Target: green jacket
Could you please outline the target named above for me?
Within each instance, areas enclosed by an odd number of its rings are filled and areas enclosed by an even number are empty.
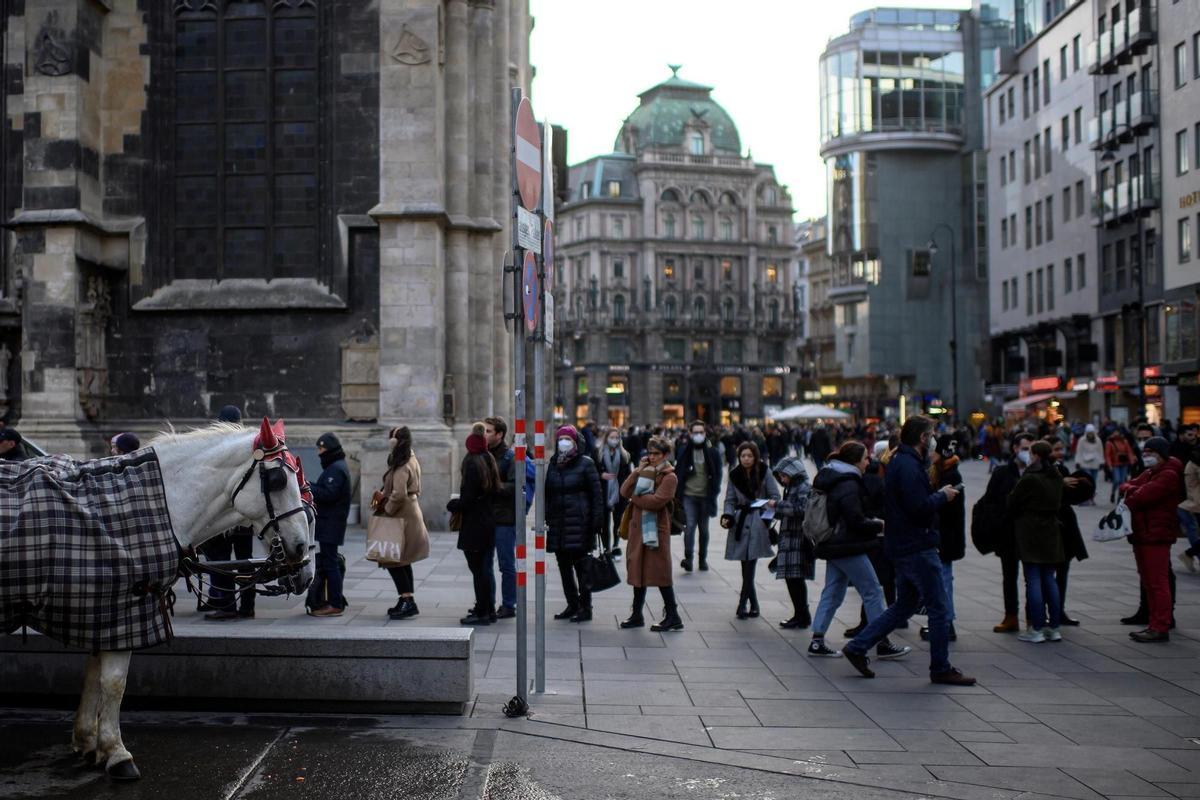
[[[1038,465],[1040,467],[1026,470],[1008,497],[1008,507],[1010,515],[1014,521],[1014,531],[1017,553],[1020,561],[1035,564],[1059,564],[1067,561],[1065,553],[1059,518],[1063,489],[1062,475],[1050,465]]]

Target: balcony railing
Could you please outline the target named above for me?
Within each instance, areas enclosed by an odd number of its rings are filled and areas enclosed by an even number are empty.
[[[1128,123],[1135,132],[1152,126],[1156,124],[1158,112],[1158,94],[1156,90],[1139,90],[1129,97],[1129,106]]]
[[[1131,197],[1131,187],[1129,181],[1124,181],[1116,186],[1116,212],[1118,216],[1124,216],[1132,212]]]
[[[1154,5],[1151,0],[1145,0],[1135,9],[1127,13],[1125,39],[1122,47],[1124,52],[1118,49],[1118,55],[1132,55],[1141,53],[1150,45],[1154,43],[1156,37],[1155,24],[1156,15]]]

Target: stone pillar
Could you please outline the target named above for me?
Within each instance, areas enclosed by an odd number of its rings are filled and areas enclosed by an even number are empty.
[[[471,248],[469,240],[470,218],[470,179],[471,109],[468,92],[471,64],[466,0],[449,0],[445,6],[446,64],[445,68],[446,102],[446,198],[450,225],[447,235],[447,256],[445,310],[447,373],[453,384],[455,423],[470,422],[469,383],[472,318],[469,305]]]
[[[510,82],[508,72],[509,15],[507,9],[509,0],[496,0],[492,18],[493,41],[492,54],[492,162],[494,166],[492,186],[495,219],[503,230],[493,243],[493,263],[498,271],[511,242],[511,198],[510,153],[511,141]],[[514,404],[512,374],[512,336],[506,329],[503,317],[504,301],[502,297],[495,305],[493,319],[494,338],[497,344],[493,351],[493,370],[492,377],[494,410],[509,420],[511,429]],[[497,286],[504,285],[497,279]]]

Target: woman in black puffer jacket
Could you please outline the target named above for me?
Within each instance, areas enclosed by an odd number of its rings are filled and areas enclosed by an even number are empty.
[[[828,520],[833,529],[832,536],[816,545],[816,557],[827,561],[825,583],[813,623],[813,639],[807,653],[815,657],[838,657],[840,653],[826,646],[823,636],[844,599],[847,587],[853,584],[862,598],[868,621],[873,620],[884,611],[883,592],[867,553],[879,546],[884,525],[882,520],[867,516],[865,509],[868,500],[863,474],[870,461],[866,447],[857,441],[847,441],[833,454],[814,480],[813,491],[824,493]],[[877,658],[898,658],[908,653],[911,648],[898,648],[885,639],[877,646]]]
[[[554,618],[568,619],[575,623],[592,620],[591,594],[580,569],[582,558],[592,550],[606,510],[598,473],[592,459],[580,452],[580,435],[573,425],[559,427],[556,435],[557,449],[548,466],[545,484],[547,537],[547,551],[555,553],[568,606]]]

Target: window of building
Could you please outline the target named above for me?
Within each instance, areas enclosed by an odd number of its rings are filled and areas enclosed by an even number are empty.
[[[675,400],[682,398],[682,388],[683,382],[681,378],[677,376],[667,376],[664,380],[664,399]],[[681,349],[678,361],[683,361],[683,353]]]
[[[692,343],[692,361],[696,363],[707,363],[711,362],[712,350],[712,345],[711,340],[694,340]]]
[[[722,279],[724,281],[733,281],[733,262],[729,259],[722,259],[720,263]]]
[[[606,185],[607,196],[611,198],[616,198],[621,196],[621,184],[619,180],[609,180]]]
[[[1041,134],[1034,134],[1033,145],[1033,160],[1034,178],[1040,178],[1042,173],[1042,155]]]
[[[1061,148],[1064,152],[1070,147],[1070,120],[1069,116],[1063,116],[1061,120]]]
[[[1189,170],[1189,159],[1188,130],[1184,129],[1176,133],[1175,138],[1176,160],[1176,169],[1177,175],[1181,175],[1186,174]]]
[[[1023,114],[1023,119],[1028,119],[1030,112],[1030,78],[1028,74],[1022,77],[1022,92]]]
[[[694,316],[697,321],[703,321],[706,317],[706,302],[704,297],[700,296],[695,299],[694,304]]]
[[[686,350],[686,341],[681,338],[666,338],[664,341],[664,351],[668,360],[673,362],[680,363],[684,361]]]
[[[680,198],[679,193],[673,189],[665,189],[660,196],[660,201],[666,203],[680,203]]]
[[[1083,289],[1087,286],[1086,276],[1085,254],[1081,253],[1076,256],[1075,262],[1077,279],[1076,285],[1078,289]]]
[[[624,264],[623,259],[613,259],[613,278],[624,278]]]
[[[697,282],[702,282],[705,277],[705,266],[703,260],[695,260],[693,263],[693,280]]]
[[[731,219],[727,217],[722,217],[720,223],[721,239],[725,241],[733,241],[733,224]]]
[[[725,324],[729,325],[733,323],[735,318],[735,305],[732,298],[725,298],[722,302],[722,320]]]
[[[589,199],[592,195],[592,186],[590,182],[585,181],[580,186],[580,195],[582,199]]]
[[[764,376],[762,386],[762,397],[765,399],[777,399],[782,397],[783,393],[783,380],[781,376]]]
[[[1030,206],[1025,206],[1025,249],[1030,250],[1033,245],[1033,208]]]
[[[1001,244],[1001,249],[1005,249],[1008,244],[1008,220],[1006,218],[1001,220],[1000,234]]]
[[[723,362],[729,364],[740,365],[744,363],[744,350],[742,340],[726,339],[721,342],[722,358]],[[740,396],[740,379],[732,376],[724,376],[721,383],[722,396]],[[726,379],[731,377],[736,381],[736,391],[730,394],[726,394]]]
[[[1106,244],[1101,249],[1101,293],[1110,293],[1113,289],[1113,279],[1112,244]]]
[[[1008,157],[1009,164],[1008,165],[1009,172],[1008,177],[1008,181],[1011,183],[1015,182],[1016,176],[1016,154],[1015,150],[1010,150]]]
[[[1156,232],[1153,228],[1145,230],[1145,263],[1150,267],[1146,270],[1147,278],[1147,283],[1152,284],[1157,283],[1158,277],[1158,272],[1156,268],[1157,260],[1157,241]]]
[[[1036,272],[1036,308],[1038,314],[1044,312],[1044,272],[1042,268],[1038,268]]]
[[[1186,300],[1168,305],[1164,308],[1164,322],[1166,346],[1165,361],[1178,361],[1195,359],[1197,352],[1195,303]]]
[[[164,116],[170,131],[165,136],[164,157],[174,174],[159,183],[164,193],[160,258],[155,259],[173,279],[272,278],[316,278],[321,276],[321,121],[323,117],[319,61],[321,31],[315,6],[243,1],[231,3],[174,3],[168,83],[173,95]]]
[[[771,284],[777,283],[778,279],[778,266],[774,263],[768,263],[766,266],[766,281]]]
[[[1174,47],[1174,85],[1176,89],[1180,88],[1186,83],[1187,77],[1187,52],[1185,43],[1180,43]]]
[[[1017,242],[1018,235],[1017,230],[1017,218],[1015,212],[1009,215],[1009,221],[1010,245],[1015,246]]]
[[[1043,223],[1043,205],[1042,201],[1036,201],[1034,215],[1036,229],[1035,236],[1035,244],[1039,246],[1043,243],[1044,230]]]
[[[676,228],[674,215],[669,213],[664,216],[664,234],[665,238],[670,239],[676,238]]]
[[[1013,309],[1019,308],[1019,284],[1018,277],[1015,276],[1011,278],[1011,286],[1010,295]]]
[[[1015,89],[1011,85],[1006,92],[1008,117],[1010,119],[1015,118]]]
[[[630,346],[629,341],[626,337],[614,337],[608,337],[608,356],[610,363],[621,364],[626,364],[629,360],[629,350]]]
[[[690,141],[691,153],[694,155],[704,155],[705,151],[705,146],[703,134],[698,132],[693,132],[690,137]]]
[[[1065,223],[1070,221],[1071,209],[1071,189],[1069,187],[1063,189],[1062,194],[1063,222]]]
[[[1063,45],[1060,49],[1059,59],[1060,73],[1060,82],[1065,81],[1068,73],[1068,49],[1066,45]]]
[[[780,322],[780,309],[778,301],[772,300],[768,303],[767,310],[767,319],[769,327],[777,327]]]
[[[663,277],[668,280],[672,280],[676,277],[675,268],[675,262],[673,258],[666,258],[663,263]]]
[[[1080,106],[1074,110],[1073,115],[1074,137],[1074,143],[1077,144],[1081,143],[1082,139],[1082,108]]]
[[[1063,268],[1064,290],[1064,294],[1070,293],[1072,291],[1074,279],[1072,257],[1067,257],[1064,261]]]
[[[1077,35],[1073,37],[1072,44],[1072,65],[1073,71],[1079,71],[1081,67],[1081,35]]]
[[[1046,127],[1043,132],[1043,167],[1046,174],[1050,174],[1052,167],[1051,155],[1052,147],[1052,138],[1051,127]]]
[[[1047,242],[1053,241],[1054,235],[1053,204],[1054,196],[1048,196],[1045,200],[1045,216],[1046,238]]]
[[[1040,72],[1036,65],[1031,74],[1032,80],[1032,91],[1033,111],[1038,111],[1040,107],[1041,92],[1040,91]]]
[[[1027,140],[1023,143],[1023,179],[1024,184],[1029,185],[1031,178],[1032,164],[1031,145],[1031,141]]]
[[[1002,310],[1007,311],[1009,307],[1009,282],[1006,280],[1002,282]]]
[[[613,321],[619,323],[625,321],[626,313],[626,304],[624,296],[620,295],[616,295],[613,300]]]
[[[1033,282],[1034,278],[1032,272],[1026,272],[1026,311],[1027,315],[1032,315],[1034,312],[1034,299]]]
[[[765,204],[769,206],[775,206],[777,203],[777,192],[775,187],[769,186],[765,191]]]
[[[1000,176],[1001,186],[1005,186],[1007,183],[1008,170],[1007,165],[1007,156],[1001,154],[999,168]]]
[[[1077,218],[1082,217],[1084,213],[1085,203],[1084,182],[1081,180],[1076,182],[1075,187],[1075,214]]]
[[[1050,59],[1044,59],[1042,68],[1043,78],[1042,82],[1043,100],[1043,104],[1048,107],[1051,101],[1051,95],[1050,88],[1051,84],[1050,75]]]
[[[1178,219],[1178,259],[1180,263],[1190,261],[1192,254],[1192,231],[1190,218]]]
[[[668,322],[673,322],[676,320],[677,312],[677,304],[674,297],[668,297],[664,303],[664,319]]]
[[[1127,270],[1126,249],[1126,244],[1124,240],[1117,240],[1113,245],[1114,260],[1115,264],[1114,275],[1115,279],[1114,284],[1115,291],[1122,291],[1126,286],[1126,274]]]
[[[1193,73],[1193,78],[1200,79],[1200,33],[1195,33],[1192,37],[1192,51]]]
[[[705,225],[703,217],[695,214],[692,218],[692,237],[695,239],[703,239],[705,235]]]
[[[1006,120],[1006,108],[1004,96],[1002,94],[997,97],[997,103],[999,115],[999,122],[1002,126]]]
[[[1053,311],[1055,307],[1055,284],[1054,265],[1051,264],[1046,266],[1047,307],[1047,311]]]

